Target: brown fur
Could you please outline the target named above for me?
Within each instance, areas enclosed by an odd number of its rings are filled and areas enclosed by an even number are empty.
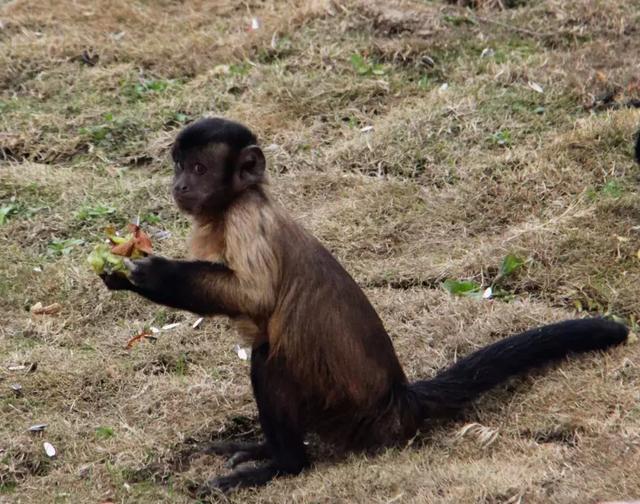
[[[397,439],[403,424],[393,403],[392,390],[406,383],[406,379],[381,321],[364,294],[351,277],[324,247],[272,201],[265,187],[243,193],[218,220],[195,218],[190,247],[192,255],[198,259],[221,261],[233,271],[233,276],[222,286],[216,284],[217,296],[221,287],[225,290],[224,297],[234,297],[243,316],[235,318],[236,328],[255,347],[268,340],[270,346],[270,360],[277,360],[303,394],[302,403],[306,405],[307,424],[336,441],[351,443],[354,429],[362,427],[363,416],[381,410],[372,416],[378,421],[364,430],[388,432],[361,432],[360,435]],[[384,402],[391,404],[391,409],[385,415]],[[388,423],[382,421],[386,415]]]

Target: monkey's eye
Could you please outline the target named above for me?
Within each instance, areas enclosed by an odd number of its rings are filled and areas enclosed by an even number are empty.
[[[178,174],[182,171],[182,167],[179,163],[175,163],[174,166],[174,173]]]
[[[194,171],[197,175],[201,175],[205,173],[206,171],[206,166],[202,165],[204,164],[196,163],[194,166]]]

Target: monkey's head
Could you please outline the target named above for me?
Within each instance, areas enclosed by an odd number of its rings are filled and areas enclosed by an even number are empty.
[[[256,137],[249,129],[238,123],[220,118],[204,118],[186,127],[178,134],[172,148],[172,157],[174,164],[173,196],[179,208],[186,213],[195,216],[209,216],[225,210],[237,196],[249,189],[258,186],[264,182],[265,162],[264,154],[258,146]]]

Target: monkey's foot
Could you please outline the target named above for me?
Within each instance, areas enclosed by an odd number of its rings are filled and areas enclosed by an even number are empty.
[[[264,485],[277,476],[287,472],[280,469],[272,462],[261,466],[255,467],[237,469],[228,475],[217,477],[200,486],[197,492],[197,497],[203,497],[218,492],[227,493],[239,488],[256,487]]]
[[[245,442],[223,441],[215,441],[204,444],[198,447],[196,451],[200,453],[220,455],[231,455],[225,465],[232,469],[242,463],[253,460],[264,460],[271,457],[271,452],[265,442]]]

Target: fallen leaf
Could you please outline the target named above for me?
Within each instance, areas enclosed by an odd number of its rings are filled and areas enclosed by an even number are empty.
[[[45,430],[48,426],[48,424],[43,424],[37,424],[30,426],[28,430],[31,432],[40,432]]]
[[[59,303],[55,303],[45,306],[44,307],[40,301],[31,307],[30,312],[35,315],[54,315],[58,313],[62,309],[62,305]]]
[[[161,330],[171,330],[181,325],[180,321],[176,323],[167,324],[163,326],[162,326]]]
[[[121,243],[116,243],[112,235],[110,238],[115,245],[110,249],[113,254],[126,257],[137,257],[147,255],[152,253],[152,243],[149,236],[141,229],[139,225],[133,224],[129,224],[128,227],[129,234],[127,240]]]
[[[129,350],[131,349],[137,344],[141,341],[145,339],[151,339],[155,340],[156,338],[152,336],[151,332],[145,331],[143,331],[130,339],[127,343],[126,345],[126,349]]]

